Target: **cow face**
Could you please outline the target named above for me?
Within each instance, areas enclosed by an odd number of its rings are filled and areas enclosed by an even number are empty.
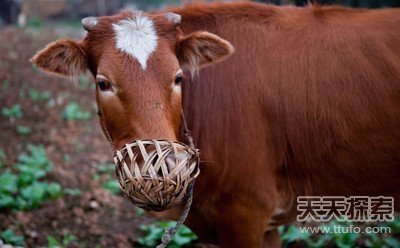
[[[96,88],[96,96],[99,112],[100,124],[105,134],[112,142],[115,149],[120,149],[124,144],[139,139],[163,139],[175,141],[178,137],[181,117],[181,86],[184,81],[183,71],[193,72],[206,65],[222,60],[232,53],[233,49],[230,43],[211,33],[198,31],[187,35],[182,35],[179,28],[181,16],[172,13],[153,15],[146,15],[141,13],[123,12],[115,16],[97,18],[93,17],[85,18],[82,22],[84,27],[88,32],[86,37],[80,42],[69,40],[60,40],[50,44],[43,50],[38,52],[31,61],[43,70],[66,76],[76,76],[89,69],[95,78]]]

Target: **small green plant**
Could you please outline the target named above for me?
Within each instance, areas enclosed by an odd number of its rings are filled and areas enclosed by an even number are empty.
[[[23,246],[25,245],[25,241],[23,236],[17,235],[11,230],[10,229],[6,229],[6,230],[0,233],[0,239],[3,240],[4,244],[7,244],[15,246]]]
[[[135,212],[136,216],[140,216],[138,217],[143,216],[144,216],[145,212],[142,208],[136,207],[135,208]]]
[[[333,233],[332,236],[330,234],[329,236],[333,238],[334,243],[339,247],[341,247],[346,248],[346,247],[350,248],[357,244],[357,240],[360,238],[360,234],[355,232],[349,232],[347,233]],[[334,221],[327,225],[332,227],[333,225],[345,227],[351,225],[351,223],[347,222],[341,223],[339,224],[338,222]]]
[[[104,184],[103,187],[108,190],[112,192],[112,193],[116,195],[120,194],[120,190],[118,182],[114,179],[109,179],[111,180],[107,180]]]
[[[7,169],[0,174],[0,209],[6,209],[25,210],[38,207],[45,201],[58,198],[62,195],[62,187],[57,183],[40,181],[51,169],[51,165],[43,146],[28,145],[27,149],[29,153],[24,153],[18,156],[18,162],[12,166],[13,171],[9,169]]]
[[[17,193],[18,189],[17,182],[17,176],[10,171],[11,170],[7,170],[1,174],[0,177],[0,209],[2,208],[14,206],[13,205],[15,201],[13,195]]]
[[[74,103],[69,103],[65,108],[63,112],[63,117],[68,120],[86,120],[90,119],[91,115],[90,112],[83,110],[80,107],[77,103],[73,102]]]
[[[51,92],[49,91],[40,92],[36,90],[32,89],[28,91],[29,97],[32,101],[41,101],[48,100],[51,96]]]
[[[61,241],[57,240],[57,238],[52,235],[48,235],[47,238],[47,247],[52,248],[61,248],[68,247],[68,245],[78,240],[76,236],[72,234],[66,233],[68,234],[64,234],[62,239]]]
[[[23,184],[32,182],[33,179],[39,179],[45,176],[51,169],[51,164],[48,158],[45,150],[42,145],[37,145],[39,146],[28,144],[27,149],[29,153],[23,153],[18,156],[18,162],[14,166],[26,180],[19,182]]]
[[[96,174],[93,175],[92,180],[97,182],[98,180],[99,182],[100,176],[100,175],[96,173]]]
[[[175,226],[176,222],[172,221],[165,221],[154,224],[148,225],[149,226],[143,225],[139,228],[144,234],[145,236],[138,239],[139,247],[154,247],[161,243],[161,239],[163,235],[166,228]],[[170,248],[178,248],[188,246],[198,239],[198,238],[190,229],[183,225],[178,231],[168,246]]]
[[[386,247],[391,247],[395,248],[400,247],[400,240],[394,237],[389,236],[383,237],[375,233],[369,233],[366,237],[364,244],[367,247],[377,248]],[[381,223],[382,224],[376,225],[379,227],[390,228],[391,234],[391,235],[395,234],[396,235],[400,234],[400,216],[397,216],[393,221]]]
[[[278,229],[281,234],[281,238],[283,245],[283,247],[285,247],[289,244],[293,243],[294,242],[302,242],[306,243],[308,247],[316,247],[313,240],[311,238],[311,233],[305,232],[301,232],[301,230],[296,226],[290,226],[286,227],[282,226]]]
[[[60,244],[58,240],[52,235],[48,235],[47,238],[47,247],[51,248],[60,247]]]
[[[64,193],[71,196],[80,196],[81,194],[81,190],[79,189],[66,188],[65,190],[64,188]]]
[[[18,125],[16,128],[18,134],[23,135],[27,135],[31,133],[31,128],[27,126]]]
[[[21,107],[19,104],[16,104],[8,108],[6,107],[2,108],[2,113],[5,117],[14,118],[22,118],[22,114]]]
[[[111,163],[109,163],[105,165],[97,165],[97,171],[93,176],[93,180],[96,181],[100,180],[101,175],[104,175],[103,179],[104,178],[108,179],[104,182],[103,187],[108,190],[112,192],[113,194],[118,195],[120,194],[120,188],[118,183],[113,176],[115,172],[115,165]]]
[[[2,149],[0,149],[0,168],[4,167],[5,165],[6,155],[4,150]]]
[[[381,238],[378,234],[374,233],[370,233],[364,243],[365,247],[378,248],[396,248],[400,247],[400,241],[392,237],[385,237]]]
[[[388,227],[390,228],[392,233],[400,233],[400,215],[395,218],[394,219],[394,220],[390,222],[386,222],[379,225],[381,227]]]
[[[102,173],[106,173],[113,174],[115,171],[115,165],[111,163],[110,163],[106,165],[98,165],[97,167],[97,171],[102,174]]]

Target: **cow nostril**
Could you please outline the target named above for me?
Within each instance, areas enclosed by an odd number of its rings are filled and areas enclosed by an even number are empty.
[[[184,152],[179,152],[177,155],[173,154],[168,154],[165,159],[165,161],[168,167],[169,171],[171,171],[183,161],[186,161],[190,156],[188,153]]]
[[[169,156],[168,154],[165,160],[166,165],[168,166],[168,170],[171,171],[172,171],[175,166],[176,166],[177,162],[177,158],[173,155],[169,154]]]

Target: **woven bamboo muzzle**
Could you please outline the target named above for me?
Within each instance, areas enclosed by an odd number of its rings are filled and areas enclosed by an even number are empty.
[[[114,159],[116,166],[116,172],[122,192],[130,199],[133,204],[147,210],[158,211],[162,211],[180,204],[184,202],[188,186],[199,174],[199,160],[198,151],[180,142],[175,142],[163,140],[138,140],[130,144],[126,144],[123,149],[116,151]]]

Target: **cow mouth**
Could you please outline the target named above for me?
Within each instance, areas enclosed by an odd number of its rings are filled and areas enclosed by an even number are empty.
[[[122,191],[131,201],[135,205],[148,210],[157,211],[162,211],[182,203],[185,199],[189,183],[192,183],[199,174],[199,160],[198,151],[191,148],[183,143],[163,140],[138,140],[130,144],[126,144],[121,150],[116,151],[114,159],[116,166],[116,174]]]

